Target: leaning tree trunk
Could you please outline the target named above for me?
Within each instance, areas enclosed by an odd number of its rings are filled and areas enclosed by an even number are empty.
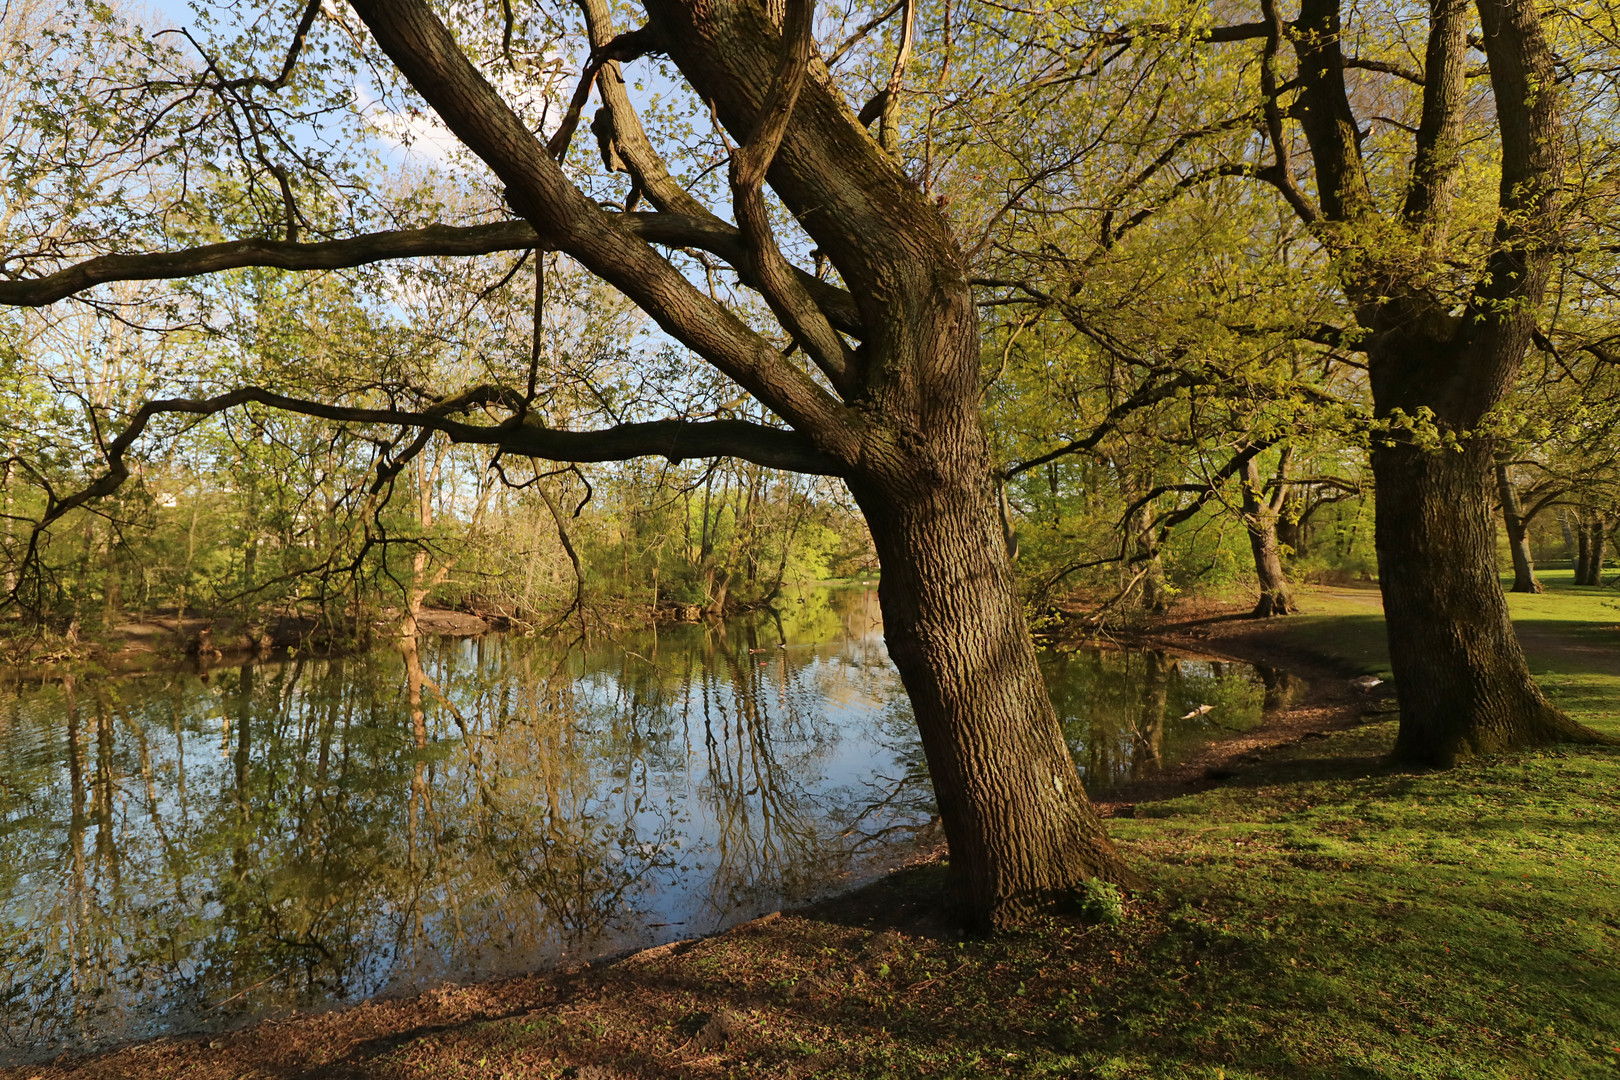
[[[1393,755],[1396,760],[1416,765],[1449,766],[1459,754],[1493,752],[1510,748],[1593,737],[1550,704],[1537,688],[1515,635],[1495,570],[1494,542],[1486,480],[1492,463],[1484,440],[1473,440],[1458,450],[1426,451],[1409,443],[1375,447],[1371,456],[1376,483],[1376,542],[1392,669],[1399,694],[1400,729]]]
[[[1257,462],[1252,456],[1243,464],[1243,518],[1253,556],[1259,588],[1259,598],[1253,612],[1256,617],[1282,616],[1297,612],[1282,564],[1277,528],[1278,517],[1287,491],[1282,490],[1271,499],[1263,496],[1261,479]]]
[[[1140,562],[1144,564],[1137,575],[1141,582],[1141,605],[1144,610],[1156,614],[1164,613],[1169,608],[1169,597],[1162,556],[1158,546],[1152,502],[1141,506],[1132,524],[1135,534],[1135,552],[1130,565]]]
[[[1085,794],[1039,668],[1013,578],[990,470],[968,465],[968,475],[913,472],[908,481],[851,480],[850,485],[870,527],[882,569],[879,593],[887,645],[912,703],[950,851],[949,869],[953,899],[968,922],[988,929],[1009,924],[1047,900],[1059,899],[1086,879],[1100,878],[1122,883],[1135,880],[1111,846]],[[965,437],[983,442],[976,431]]]
[[[1512,482],[1506,463],[1498,462],[1496,466],[1496,480],[1514,568],[1513,593],[1542,593],[1543,587],[1536,577],[1528,541],[1528,532],[1516,489]]]

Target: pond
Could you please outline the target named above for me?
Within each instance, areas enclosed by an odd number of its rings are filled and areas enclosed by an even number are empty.
[[[318,1007],[522,971],[702,934],[870,878],[936,835],[925,771],[906,702],[884,648],[874,589],[815,589],[790,596],[780,610],[718,624],[650,630],[580,645],[506,635],[425,641],[415,655],[385,648],[351,659],[287,659],[206,671],[0,687],[0,1059],[11,1063],[163,1032],[227,1027],[276,1010]],[[1084,650],[1045,658],[1050,687],[1092,793],[1159,769],[1221,730],[1256,724],[1274,678],[1249,667],[1139,652]]]

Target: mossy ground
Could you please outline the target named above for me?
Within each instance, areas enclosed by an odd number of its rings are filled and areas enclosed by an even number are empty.
[[[549,979],[438,992],[422,999],[263,1026],[216,1041],[176,1039],[22,1075],[61,1076],[671,1077],[888,1076],[1407,1078],[1615,1077],[1620,1074],[1620,748],[1572,746],[1473,761],[1441,773],[1393,773],[1382,764],[1395,724],[1375,713],[1370,722],[1277,750],[1215,789],[1136,807],[1136,817],[1109,822],[1114,837],[1154,889],[1131,900],[1118,926],[1052,917],[992,939],[963,939],[928,928],[944,871],[936,864],[904,872],[821,908],[610,966]],[[1589,726],[1620,735],[1620,678],[1563,647],[1620,641],[1607,597],[1562,591],[1513,601],[1525,621],[1554,624],[1534,662],[1563,706]],[[1307,616],[1273,630],[1351,646],[1319,652],[1354,667],[1370,646],[1360,623],[1377,610],[1322,611],[1342,599],[1307,596]]]

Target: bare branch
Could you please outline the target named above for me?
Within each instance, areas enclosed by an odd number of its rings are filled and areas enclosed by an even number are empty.
[[[385,260],[432,256],[468,256],[515,250],[546,249],[530,222],[514,220],[472,227],[430,226],[420,229],[373,233],[337,240],[307,243],[265,240],[234,241],[171,252],[96,257],[39,278],[0,281],[0,305],[31,307],[43,306],[109,282],[143,280],[169,280],[253,266],[293,270],[330,270],[350,268]],[[621,214],[617,219],[629,231],[651,244],[698,249],[714,253],[738,270],[746,284],[753,285],[744,238],[737,228],[709,214],[700,219],[681,214]],[[853,297],[833,285],[794,267],[794,276],[836,328],[859,339],[865,335]]]
[[[610,62],[618,63],[629,62],[656,51],[657,40],[650,27],[643,27],[616,36],[599,48],[593,47],[569,105],[557,130],[547,144],[548,151],[554,159],[561,160],[566,154],[592,86],[596,84],[600,70]]]
[[[828,59],[826,63],[829,68],[833,66],[872,31],[892,17],[905,5],[906,0],[896,0],[889,8],[864,24],[844,40]]]
[[[734,456],[773,468],[823,475],[841,475],[841,466],[799,433],[736,419],[697,422],[670,420],[624,424],[593,431],[575,432],[548,428],[533,413],[523,414],[523,395],[509,388],[481,384],[418,411],[348,406],[291,397],[258,387],[242,388],[204,399],[163,399],[146,402],[137,410],[124,430],[104,447],[108,471],[77,492],[58,499],[47,489],[48,507],[35,528],[36,535],[74,509],[115,492],[131,475],[125,456],[156,416],[174,414],[206,417],[249,403],[339,422],[390,425],[442,432],[455,442],[498,446],[504,453],[575,463],[624,460],[641,456],[663,456],[675,463],[689,457]],[[488,405],[513,410],[513,419],[498,425],[476,425],[451,418]]]

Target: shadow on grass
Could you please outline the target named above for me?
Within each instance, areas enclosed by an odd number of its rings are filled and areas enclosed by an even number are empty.
[[[1358,754],[1288,757],[1262,761],[1242,768],[1222,780],[1224,786],[1250,789],[1308,784],[1323,781],[1351,781],[1377,777],[1401,775],[1410,771],[1388,763],[1384,754]]]

